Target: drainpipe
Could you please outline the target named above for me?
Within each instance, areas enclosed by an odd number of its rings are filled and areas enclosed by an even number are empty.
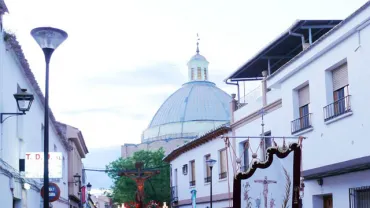
[[[304,51],[305,47],[305,39],[303,34],[296,33],[289,31],[289,35],[299,37],[301,37],[302,44],[302,48]]]
[[[226,84],[232,85],[236,85],[237,87],[238,101],[240,101],[240,92],[238,80],[237,83],[229,82],[227,78],[225,81]]]

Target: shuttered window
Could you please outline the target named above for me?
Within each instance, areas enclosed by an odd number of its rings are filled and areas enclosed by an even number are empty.
[[[333,83],[333,91],[335,91],[348,85],[348,70],[347,63],[344,64],[337,68],[332,71]]]
[[[306,86],[298,90],[299,102],[299,107],[305,106],[305,105],[309,104],[310,100],[309,91],[309,85]]]
[[[220,151],[220,172],[223,173],[227,172],[227,161],[226,157],[227,159],[226,155],[227,157],[226,153],[226,149],[224,149]]]
[[[210,158],[210,155],[206,155],[205,158],[205,163],[206,173],[206,177],[210,177],[211,173],[210,175],[210,168],[207,164],[207,160],[211,159]]]
[[[191,172],[191,176],[190,180],[193,181],[195,181],[196,177],[195,176],[195,161],[191,161],[190,164]]]

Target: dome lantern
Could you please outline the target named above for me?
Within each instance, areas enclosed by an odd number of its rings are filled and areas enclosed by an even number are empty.
[[[208,67],[209,63],[204,56],[200,55],[199,44],[199,40],[200,40],[198,35],[197,33],[198,40],[197,38],[197,43],[196,54],[189,60],[188,65],[188,71],[189,81],[208,81],[209,78],[208,73]]]

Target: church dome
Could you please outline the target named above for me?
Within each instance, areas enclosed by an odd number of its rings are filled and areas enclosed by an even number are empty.
[[[144,131],[142,140],[143,142],[155,140],[177,138],[194,137],[213,129],[220,125],[227,123],[230,119],[230,107],[231,97],[226,93],[217,87],[214,83],[207,81],[193,81],[186,83],[169,97],[161,106],[150,123],[148,129]]]
[[[208,63],[208,62],[205,57],[201,55],[198,53],[196,55],[192,56],[192,57],[189,61],[189,62],[196,61],[203,61]]]

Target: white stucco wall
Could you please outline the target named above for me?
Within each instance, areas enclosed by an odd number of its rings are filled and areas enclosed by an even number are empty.
[[[28,92],[34,94],[35,99],[29,112],[28,112],[23,116],[12,117],[8,119],[1,125],[0,146],[0,158],[17,170],[19,167],[19,159],[25,157],[25,152],[38,152],[42,151],[42,142],[43,134],[42,127],[44,120],[44,108],[34,90],[25,75],[13,51],[4,43],[3,33],[0,36],[0,112],[17,112],[17,106],[13,94],[17,92],[17,83],[22,88],[26,88]],[[65,163],[64,167],[65,169],[63,177],[58,184],[61,190],[61,197],[68,200],[68,193],[67,168],[68,154],[61,142],[51,121],[49,124],[49,151],[54,151],[54,145],[58,152],[62,152]],[[0,194],[8,190],[8,185],[4,186],[0,186]],[[0,197],[0,201],[7,201],[8,196],[1,194]],[[29,207],[39,207],[39,200],[36,200],[38,204],[36,206],[29,204]],[[40,59],[44,59],[43,58],[40,52]],[[68,205],[63,205],[62,207],[68,207]],[[29,191],[31,196],[33,191]],[[30,203],[36,203],[35,201],[29,202]]]
[[[220,165],[219,150],[225,148],[224,140],[219,137],[211,141],[186,152],[182,154],[171,162],[172,178],[172,186],[177,186],[178,196],[178,201],[189,200],[191,199],[191,190],[194,189],[197,191],[196,198],[205,197],[209,197],[210,191],[210,184],[205,182],[206,172],[205,159],[205,155],[210,154],[212,159],[218,160],[217,161],[213,168],[213,174],[212,178],[213,182],[213,195],[224,194],[229,194],[228,184],[230,187],[230,192],[232,195],[233,189],[233,175],[230,154],[228,151],[229,166],[228,171],[229,171],[228,175],[229,177],[225,179],[219,179],[220,169]],[[190,161],[195,160],[195,165],[196,183],[195,187],[190,187]],[[228,200],[221,202],[214,202],[212,207],[224,207],[224,204],[228,205]],[[183,175],[182,168],[186,163],[188,166],[188,171],[187,175]],[[209,206],[209,203],[198,203],[196,207],[204,207]],[[177,169],[177,183],[175,180],[175,169]],[[191,207],[187,205],[185,205],[180,207]]]
[[[368,68],[370,64],[370,26],[362,23],[370,20],[370,8],[366,8],[356,16],[329,36],[279,72],[268,79],[268,87],[279,89],[282,100],[282,108],[265,116],[265,131],[271,130],[273,136],[291,136],[291,121],[298,118],[298,109],[293,90],[305,83],[309,83],[310,99],[309,109],[311,114],[313,130],[302,134],[307,138],[303,144],[303,171],[370,155],[369,148],[370,142],[367,136],[370,125],[369,118],[370,95],[368,91],[368,82],[370,75]],[[352,188],[370,185],[369,171],[358,172],[325,178],[322,188],[318,185],[316,180],[306,181],[304,207],[320,207],[314,203],[316,195],[332,193],[334,207],[349,207],[349,198],[348,189]],[[331,78],[327,76],[333,67],[347,60],[350,101],[353,114],[331,123],[324,123],[323,108],[333,102]],[[235,130],[235,136],[257,136],[261,133],[260,118]],[[247,116],[251,111],[247,105],[234,113],[237,120]],[[268,96],[268,104],[272,101]]]

